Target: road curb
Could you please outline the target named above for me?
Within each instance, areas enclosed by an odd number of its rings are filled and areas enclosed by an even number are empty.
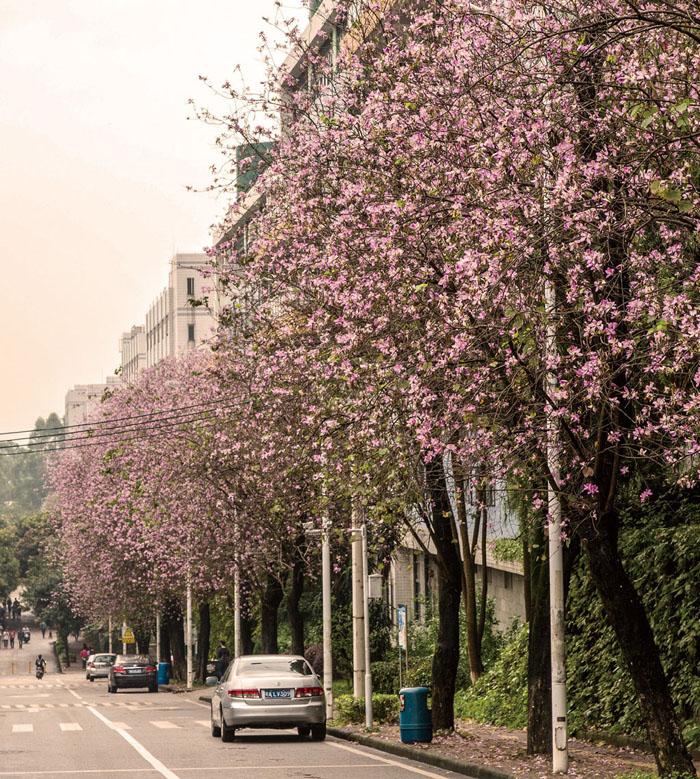
[[[387,742],[374,737],[362,734],[351,733],[340,728],[328,727],[327,734],[350,741],[398,756],[480,779],[514,779],[512,774],[485,766],[466,762],[431,752],[421,750],[406,744],[401,743]]]
[[[471,776],[477,779],[514,779],[512,774],[487,767],[458,760],[431,752],[424,751],[403,743],[386,742],[375,737],[362,734],[352,733],[336,727],[327,727],[327,734],[345,740],[350,741],[401,757],[417,761],[462,774]],[[199,695],[199,701],[211,703],[211,696]]]

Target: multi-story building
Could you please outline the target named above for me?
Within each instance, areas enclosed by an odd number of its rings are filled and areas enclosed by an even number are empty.
[[[132,326],[130,331],[123,333],[119,341],[119,349],[121,356],[121,377],[126,384],[130,384],[134,382],[139,373],[146,367],[146,334],[144,325]]]
[[[67,427],[85,424],[96,419],[103,398],[106,394],[111,393],[120,388],[122,382],[119,377],[107,377],[106,383],[97,384],[79,384],[67,392],[65,400],[65,408],[64,423]]]
[[[168,283],[150,307],[146,317],[145,333],[146,337],[146,367],[150,367],[167,358],[175,358],[211,339],[216,326],[215,317],[207,306],[192,304],[209,296],[207,289],[211,284],[200,275],[200,270],[210,262],[205,254],[194,254],[178,253],[171,259]]]

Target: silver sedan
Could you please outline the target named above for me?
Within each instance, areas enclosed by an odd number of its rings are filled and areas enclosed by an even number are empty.
[[[240,657],[233,661],[216,687],[211,702],[211,734],[227,742],[234,739],[236,730],[243,728],[297,728],[300,738],[310,735],[313,740],[322,741],[326,735],[326,717],[325,698],[321,682],[303,656],[287,655],[249,655]]]

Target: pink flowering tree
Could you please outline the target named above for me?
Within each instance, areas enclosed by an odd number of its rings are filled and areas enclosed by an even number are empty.
[[[384,14],[381,23],[350,31],[336,78],[322,78],[311,95],[288,80],[276,102],[294,116],[261,183],[268,201],[255,226],[257,237],[253,253],[228,252],[220,263],[238,262],[249,286],[263,282],[269,297],[253,313],[268,328],[274,365],[299,368],[324,401],[307,418],[335,444],[342,429],[350,450],[366,453],[368,441],[378,441],[376,460],[384,465],[400,452],[402,473],[409,473],[410,452],[417,456],[439,539],[452,539],[452,508],[446,496],[447,462],[497,475],[544,479],[561,498],[569,534],[580,543],[634,683],[661,774],[695,772],[685,746],[647,616],[617,551],[619,489],[642,462],[655,464],[685,484],[697,480],[693,459],[698,452],[699,310],[697,292],[697,184],[698,54],[692,9],[677,3],[679,23],[669,22],[667,3],[649,3],[632,13],[625,2],[559,3],[552,13],[517,2],[491,4],[487,13],[458,0],[438,4],[422,3],[413,16]],[[455,649],[453,625],[445,625],[436,656],[449,669]],[[555,425],[562,473],[547,470],[547,427]],[[449,581],[450,563],[440,586],[453,600],[440,613],[453,613],[460,594],[460,579]],[[401,439],[408,445],[381,458],[385,443]],[[444,697],[437,707],[438,724],[450,724]],[[230,128],[256,135],[233,115]],[[381,9],[366,7],[365,20]]]

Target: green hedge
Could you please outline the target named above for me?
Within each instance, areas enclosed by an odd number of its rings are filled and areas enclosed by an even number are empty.
[[[528,633],[527,625],[514,628],[498,659],[480,679],[466,690],[459,690],[455,696],[455,717],[515,728],[524,728],[527,724],[527,679]]]
[[[341,695],[334,699],[335,716],[334,724],[338,725],[355,724],[363,724],[365,720],[365,698],[356,698],[351,695]],[[398,723],[399,713],[399,700],[398,695],[380,694],[372,694],[373,721],[380,724],[391,724]]]

